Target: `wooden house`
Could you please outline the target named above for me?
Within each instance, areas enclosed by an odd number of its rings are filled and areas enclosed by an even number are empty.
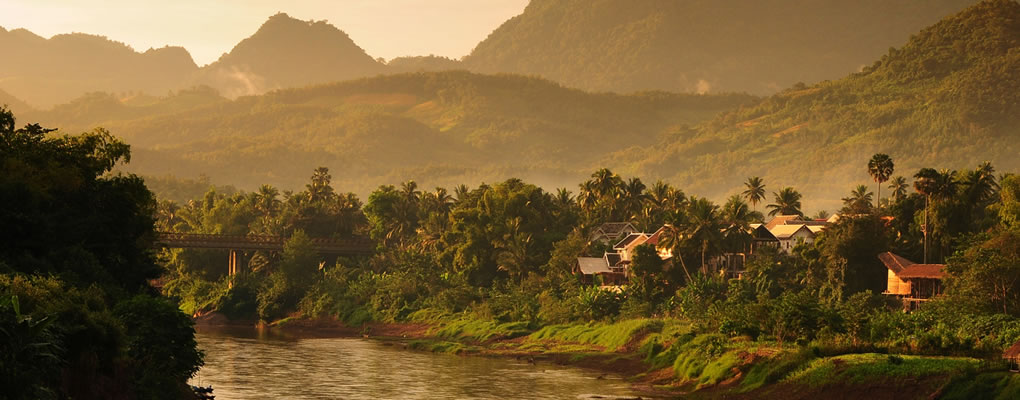
[[[878,257],[886,267],[888,271],[887,280],[887,288],[884,294],[902,299],[905,310],[913,310],[919,307],[921,303],[928,301],[943,293],[942,281],[945,265],[941,264],[918,264],[891,252],[886,252],[878,255]]]

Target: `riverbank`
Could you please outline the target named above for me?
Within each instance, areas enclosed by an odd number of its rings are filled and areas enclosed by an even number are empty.
[[[728,339],[720,335],[694,333],[686,324],[676,320],[636,319],[609,324],[597,323],[547,326],[534,330],[521,323],[500,323],[462,318],[417,315],[408,323],[371,323],[354,328],[329,318],[290,318],[263,325],[258,328],[303,337],[364,337],[396,344],[411,350],[474,356],[513,358],[535,364],[550,363],[584,368],[623,376],[638,392],[657,397],[764,399],[867,398],[874,400],[947,398],[1017,398],[1020,394],[1020,375],[1005,372],[1002,363],[965,357],[922,356],[838,351],[816,347],[751,341],[747,338]],[[256,326],[252,321],[232,321],[233,325]],[[198,320],[199,325],[211,325],[216,319]]]

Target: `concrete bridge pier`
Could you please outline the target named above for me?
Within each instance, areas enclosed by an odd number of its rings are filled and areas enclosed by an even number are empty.
[[[238,265],[237,250],[230,250],[228,258],[228,287],[232,288],[233,278],[237,274],[238,270]]]

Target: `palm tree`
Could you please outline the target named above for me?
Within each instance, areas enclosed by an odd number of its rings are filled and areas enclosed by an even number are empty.
[[[927,264],[928,250],[928,240],[929,226],[928,222],[929,206],[932,196],[941,191],[939,182],[942,178],[940,173],[934,169],[930,168],[923,168],[914,175],[915,180],[914,187],[917,192],[926,198],[924,219],[922,224],[924,257],[923,258],[923,263]]]
[[[842,212],[846,214],[864,214],[870,211],[872,199],[872,193],[868,190],[867,185],[859,185],[852,191],[850,196],[842,199],[844,206]]]
[[[466,200],[470,193],[470,189],[464,184],[460,184],[454,188],[454,192],[458,203],[462,202]]]
[[[681,248],[686,237],[686,233],[688,222],[685,214],[682,210],[669,212],[666,218],[668,222],[662,228],[660,235],[658,246],[670,249],[674,257],[680,260],[681,266],[685,273],[687,282],[691,282],[692,278],[682,256]]]
[[[532,241],[532,235],[521,231],[521,217],[516,217],[507,221],[506,232],[501,240],[496,241],[495,246],[497,250],[497,258],[498,268],[507,272],[512,277],[516,277],[518,282],[528,270],[528,261],[529,247]]]
[[[555,202],[559,208],[564,209],[568,209],[572,206],[574,202],[574,198],[571,192],[566,188],[558,188],[556,193],[554,197]]]
[[[740,195],[732,195],[723,207],[721,216],[724,228],[723,233],[727,241],[731,246],[735,243],[745,243],[750,237],[750,225],[753,221],[760,220],[760,213],[750,210],[748,206]],[[744,246],[737,246],[742,249]]]
[[[994,169],[989,162],[984,162],[978,166],[975,170],[965,173],[961,180],[965,188],[964,192],[968,203],[975,207],[983,207],[991,200],[993,200],[999,188],[994,173]]]
[[[765,186],[762,179],[757,176],[748,179],[745,183],[746,190],[742,192],[743,196],[753,205],[756,211],[757,204],[765,198]]]
[[[417,184],[414,180],[410,180],[402,184],[401,192],[402,192],[407,200],[413,202],[417,202],[421,192],[417,190]]]
[[[308,191],[309,200],[313,201],[326,200],[333,196],[333,189],[330,185],[331,180],[331,176],[327,167],[317,167],[313,173],[310,184],[306,185],[307,193]]]
[[[282,202],[278,199],[279,191],[271,185],[265,184],[260,186],[255,195],[255,203],[253,207],[265,217],[269,217],[274,215],[280,209]]]
[[[622,204],[625,212],[624,218],[631,219],[639,215],[645,202],[649,197],[645,191],[646,187],[639,178],[631,178],[626,185],[623,186],[622,194],[623,198]]]
[[[878,185],[878,189],[876,199],[876,207],[878,207],[877,201],[881,198],[880,193],[881,184],[889,179],[894,170],[894,164],[892,159],[887,155],[879,152],[872,157],[868,164],[868,171],[871,176]]]
[[[689,222],[687,236],[701,244],[701,264],[703,273],[707,273],[706,255],[711,244],[716,243],[721,238],[723,226],[718,211],[718,206],[703,198],[693,198],[688,201],[688,214]]]
[[[896,176],[890,180],[890,185],[887,187],[892,191],[892,195],[895,201],[895,202],[899,202],[905,196],[909,186],[908,185],[905,178],[902,176]]]
[[[778,192],[773,192],[774,199],[774,203],[767,205],[767,209],[771,209],[768,214],[769,216],[782,215],[803,215],[801,208],[801,201],[802,195],[791,187],[784,187]]]

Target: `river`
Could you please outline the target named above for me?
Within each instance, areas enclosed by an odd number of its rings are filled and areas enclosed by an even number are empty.
[[[203,328],[196,335],[199,346],[205,353],[205,365],[191,381],[192,385],[213,386],[216,400],[249,399],[573,399],[629,397],[637,396],[620,377],[577,368],[565,367],[543,362],[535,364],[512,359],[435,354],[406,350],[392,343],[356,338],[311,338],[287,337],[258,332],[253,329],[215,329]]]

